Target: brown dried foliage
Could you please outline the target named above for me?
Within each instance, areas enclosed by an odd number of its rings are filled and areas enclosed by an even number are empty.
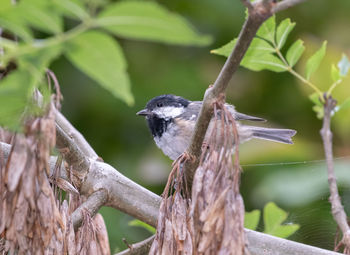
[[[11,134],[0,128],[0,141],[12,143],[12,150],[6,162],[0,146],[0,254],[105,254],[110,255],[107,231],[102,216],[98,214],[92,219],[89,214],[84,215],[83,226],[75,233],[71,219],[71,215],[84,199],[80,197],[78,191],[70,181],[60,178],[60,173],[55,172],[51,175],[49,162],[52,149],[55,145],[56,133],[54,106],[52,102],[45,106],[45,114],[40,117],[27,117],[24,121],[24,133]],[[62,157],[58,157],[56,172],[61,170]],[[61,201],[62,193],[58,188],[59,187],[66,191],[66,200]]]
[[[157,233],[149,254],[227,254],[240,255],[245,253],[244,223],[244,207],[243,200],[239,192],[240,169],[238,157],[238,146],[234,146],[239,139],[234,119],[222,102],[215,104],[214,111],[215,116],[213,128],[207,132],[211,134],[203,150],[199,166],[196,171],[193,182],[191,199],[188,194],[185,180],[180,165],[186,160],[191,160],[185,152],[174,164],[164,191],[158,219]],[[232,163],[232,155],[235,151],[235,161]],[[172,190],[174,190],[173,194],[168,197]]]

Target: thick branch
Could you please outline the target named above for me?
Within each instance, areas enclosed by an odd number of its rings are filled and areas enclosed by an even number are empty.
[[[109,205],[139,219],[153,226],[157,226],[157,221],[158,213],[161,197],[158,196],[139,185],[128,179],[119,173],[113,168],[107,164],[98,161],[99,171],[94,171],[95,167],[92,167],[90,172],[99,173],[99,177],[89,174],[88,182],[85,187],[91,187],[95,186],[97,191],[103,185],[107,186],[112,185],[120,187],[108,192],[108,197],[107,201],[115,201]],[[337,253],[307,245],[275,237],[258,232],[245,229],[248,242],[248,248],[252,255],[259,255],[263,254],[276,255],[294,255],[298,254],[319,255],[340,255]],[[2,149],[4,153],[5,162],[6,161],[11,150],[11,146],[3,143],[0,143]],[[92,194],[95,192],[87,190],[82,191],[85,195]],[[50,165],[54,166],[56,158],[52,157]]]
[[[154,207],[158,208],[160,204],[158,196],[132,181],[121,174],[117,170],[111,166],[102,162],[98,161],[97,155],[86,141],[82,135],[74,135],[75,139],[68,135],[76,131],[65,117],[61,115],[61,123],[65,123],[65,125],[56,125],[57,142],[56,147],[60,150],[68,164],[72,166],[73,176],[79,176],[82,181],[79,186],[81,195],[88,197],[97,192],[105,191],[107,195],[107,199],[103,196],[95,196],[94,200],[89,201],[89,206],[93,206],[95,212],[103,205],[112,207],[124,212],[149,224],[155,221],[158,215],[158,211],[153,210]],[[73,222],[77,222],[74,227],[79,227],[82,220],[82,214],[73,212],[74,216]],[[85,149],[82,150],[79,144],[86,148],[90,148],[88,155],[84,154]],[[147,206],[138,207],[143,201]]]
[[[349,250],[350,248],[350,230],[349,226],[347,222],[347,216],[341,203],[340,197],[338,191],[334,169],[333,155],[332,144],[332,133],[330,129],[331,119],[331,114],[334,109],[336,105],[336,101],[331,97],[325,97],[324,112],[323,124],[322,128],[320,132],[323,142],[327,166],[328,180],[330,192],[330,197],[329,199],[332,206],[332,214],[334,219],[337,223],[343,234],[343,241]]]

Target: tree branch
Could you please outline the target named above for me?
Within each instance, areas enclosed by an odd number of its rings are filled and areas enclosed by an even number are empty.
[[[106,203],[107,199],[107,192],[104,190],[98,190],[89,196],[86,201],[81,204],[72,214],[71,217],[73,225],[75,232],[81,226],[83,218],[83,211],[87,211],[90,215],[95,215],[102,206]]]
[[[95,191],[100,187],[104,185],[107,190],[108,197],[105,205],[111,206],[145,222],[153,226],[157,226],[157,221],[158,213],[161,197],[158,196],[120,174],[113,167],[98,161],[99,171],[96,171],[93,165],[89,173],[96,172],[99,176],[88,174],[87,183],[84,188],[96,186]],[[252,255],[259,255],[263,254],[276,255],[294,255],[298,254],[303,255],[339,255],[340,253],[333,252],[326,250],[272,236],[258,232],[245,229],[248,242],[248,249]],[[11,150],[11,146],[4,143],[0,143],[0,147],[3,151],[5,162]],[[56,158],[51,156],[50,165],[54,168]],[[95,193],[85,189],[81,191],[86,195]],[[109,188],[107,188],[111,185],[120,187],[114,190]],[[76,218],[74,221],[80,220]],[[100,203],[98,200],[96,203]]]
[[[116,254],[114,255],[139,255],[148,254],[152,244],[155,237],[155,235],[152,235],[152,236],[142,241],[131,245],[131,250],[130,248]]]
[[[300,0],[286,0],[276,4],[272,1],[260,1],[253,4],[253,8],[249,7],[249,15],[240,33],[233,51],[227,59],[213,86],[207,89],[205,93],[201,110],[195,126],[194,132],[187,150],[187,153],[196,160],[192,162],[186,161],[184,165],[186,178],[190,188],[191,186],[195,171],[198,166],[201,149],[207,129],[213,113],[213,103],[218,100],[220,95],[224,94],[233,75],[237,70],[244,55],[262,23],[271,16],[278,11],[283,10],[303,1]],[[245,6],[247,5],[246,1],[242,0]]]
[[[105,191],[107,195],[107,199],[101,195],[95,195],[94,199],[89,202],[89,206],[95,207],[93,211],[97,211],[103,205],[109,206],[124,212],[149,224],[156,221],[158,215],[158,211],[154,211],[154,207],[158,208],[160,204],[160,200],[158,196],[150,191],[135,183],[121,174],[113,167],[98,160],[95,153],[82,135],[74,135],[75,139],[67,134],[72,133],[76,130],[62,114],[61,117],[61,123],[65,123],[65,125],[56,125],[57,140],[56,145],[63,155],[68,164],[72,166],[73,176],[79,177],[79,187],[81,195],[88,197],[97,192]],[[82,220],[82,214],[73,212],[74,217],[73,222],[76,222],[75,228],[79,227]],[[78,145],[79,144],[83,146],[89,150],[93,158],[88,157]],[[138,207],[143,201],[147,206]]]
[[[293,6],[306,1],[307,0],[286,0],[282,1],[278,3],[272,8],[272,12],[274,13],[278,13],[277,12],[285,10]]]
[[[350,228],[347,221],[347,216],[341,203],[341,200],[338,191],[334,169],[333,155],[332,144],[332,133],[330,128],[331,120],[331,115],[336,105],[336,101],[331,97],[325,97],[323,124],[322,128],[320,132],[323,142],[327,166],[328,180],[330,192],[330,196],[329,200],[332,206],[332,214],[334,219],[337,223],[343,234],[343,238],[342,241],[346,246],[349,251],[350,248]]]

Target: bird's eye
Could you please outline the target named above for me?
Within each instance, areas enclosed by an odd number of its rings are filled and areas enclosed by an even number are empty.
[[[161,102],[157,103],[157,107],[162,107],[163,105],[163,103],[159,103]]]

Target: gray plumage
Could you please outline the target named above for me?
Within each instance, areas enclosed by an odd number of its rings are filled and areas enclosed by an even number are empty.
[[[201,101],[190,101],[178,96],[170,95],[162,95],[151,100],[147,103],[146,108],[136,114],[145,116],[151,132],[158,147],[168,156],[174,160],[186,150],[189,144],[202,103]],[[229,110],[236,120],[240,144],[254,138],[267,140],[289,144],[293,144],[292,137],[296,134],[296,130],[286,129],[280,129],[260,127],[242,124],[240,121],[265,121],[264,119],[240,113],[235,110],[234,106],[226,104],[227,109]],[[208,140],[212,130],[214,121],[211,121],[208,128],[204,142]],[[220,116],[220,110],[217,115]]]

